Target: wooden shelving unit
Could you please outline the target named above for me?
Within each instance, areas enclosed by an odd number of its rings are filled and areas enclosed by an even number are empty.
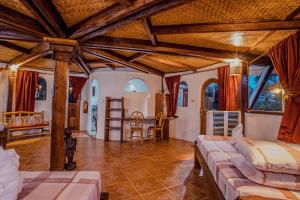
[[[116,98],[106,97],[106,102],[105,121],[105,138],[104,136],[105,141],[109,141],[110,139],[110,131],[115,130],[119,130],[120,132],[120,141],[123,142],[123,122],[125,117],[124,106],[124,97],[120,98]],[[119,121],[119,126],[111,126],[111,122],[114,121]],[[120,116],[118,117],[113,116],[112,118],[111,114],[112,112],[119,113],[120,113]],[[112,103],[114,102],[119,104],[119,107],[115,108],[112,107]]]

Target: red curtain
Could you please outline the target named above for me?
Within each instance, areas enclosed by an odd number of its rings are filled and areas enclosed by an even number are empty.
[[[269,50],[269,55],[271,59],[277,74],[278,74],[281,84],[286,94],[285,109],[282,119],[278,136],[278,140],[282,140],[282,141],[300,144],[300,47],[299,36],[300,32],[298,32],[285,39]]]
[[[22,71],[18,70],[17,74],[16,83],[16,111],[34,111],[35,103],[35,96],[38,79],[38,73],[36,72],[26,71]]]
[[[87,78],[82,77],[78,77],[70,76],[69,79],[71,85],[73,89],[75,102],[77,102],[78,99],[82,89],[84,86],[87,80]]]
[[[237,95],[239,79],[239,76],[233,75],[235,76],[230,76],[230,67],[228,66],[223,66],[225,67],[218,68],[217,72],[218,72],[219,95],[220,106],[220,110],[234,111],[237,110]]]
[[[179,75],[175,76],[167,77],[165,78],[167,87],[170,93],[170,106],[168,114],[168,116],[173,117],[175,116],[177,107],[178,93],[179,92],[180,76]]]

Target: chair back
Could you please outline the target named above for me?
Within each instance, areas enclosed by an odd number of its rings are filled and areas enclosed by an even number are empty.
[[[161,112],[157,114],[156,117],[155,122],[156,120],[156,126],[159,127],[164,127],[165,120],[165,116],[164,116],[163,112]]]
[[[142,128],[144,123],[144,117],[143,113],[139,112],[140,111],[135,111],[131,113],[130,118],[130,126],[133,127],[138,127]]]

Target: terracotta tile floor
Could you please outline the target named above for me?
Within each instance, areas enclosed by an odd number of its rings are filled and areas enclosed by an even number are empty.
[[[109,192],[111,199],[137,199],[151,200],[167,199],[174,200],[178,199],[195,200],[205,200],[209,199],[209,190],[204,178],[198,176],[199,171],[193,169],[193,152],[192,143],[177,140],[173,140],[163,143],[159,142],[145,141],[142,145],[140,142],[132,143],[106,142],[87,137],[79,137],[75,159],[77,163],[77,170],[98,170],[101,172],[103,184],[103,190]],[[50,144],[50,137],[46,136],[44,137],[9,143],[8,148],[15,148],[17,152],[21,157],[20,170],[49,170]]]

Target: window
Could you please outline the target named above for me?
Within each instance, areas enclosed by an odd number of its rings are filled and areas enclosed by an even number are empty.
[[[38,100],[46,100],[47,90],[47,84],[45,79],[41,77],[38,77],[38,82],[36,90],[35,99]]]
[[[205,91],[205,106],[206,110],[219,110],[219,85],[216,83],[212,83],[208,85]]]
[[[125,91],[128,92],[148,92],[148,87],[146,83],[145,84],[144,80],[140,79],[132,79],[130,80],[129,80],[125,87]]]
[[[249,67],[248,87],[249,103],[249,109],[255,111],[260,111],[283,112],[283,102],[284,95],[279,80],[279,78],[272,66],[271,62],[263,63],[260,60],[259,63],[252,63]]]
[[[188,86],[186,82],[185,81],[181,81],[179,87],[178,99],[177,106],[180,107],[187,107],[188,105]]]

